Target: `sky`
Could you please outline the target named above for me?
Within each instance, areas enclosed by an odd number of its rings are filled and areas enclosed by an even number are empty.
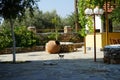
[[[74,12],[74,0],[40,0],[39,4],[38,2],[39,8],[40,10],[44,12],[49,11],[50,12],[54,10],[56,10],[58,15],[62,17],[66,17]]]

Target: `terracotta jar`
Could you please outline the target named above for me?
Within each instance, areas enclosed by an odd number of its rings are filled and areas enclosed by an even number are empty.
[[[52,40],[47,43],[46,44],[45,49],[47,52],[52,54],[59,53],[60,49],[60,43],[61,42]]]

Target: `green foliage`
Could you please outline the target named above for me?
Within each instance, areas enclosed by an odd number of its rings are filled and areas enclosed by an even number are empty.
[[[114,23],[120,23],[120,12],[119,14],[120,10],[120,5],[114,10],[113,11],[109,18],[111,18],[112,19]]]
[[[54,23],[55,29],[55,35],[57,41],[58,39],[58,22],[59,24],[57,17],[55,16],[52,20],[53,25]]]
[[[101,8],[104,4],[104,0],[79,0],[78,4],[79,14],[79,22],[81,26],[81,30],[79,32],[82,36],[86,36],[86,30],[85,26],[87,25],[90,33],[93,32],[93,25],[92,27],[93,23],[91,17],[87,18],[86,17],[85,13],[84,12],[86,8],[95,8],[95,6],[100,6]]]
[[[0,16],[2,16],[5,20],[9,20],[10,25],[11,29],[12,38],[13,42],[13,48],[12,46],[13,54],[13,63],[17,62],[16,61],[16,54],[15,56],[16,51],[15,46],[16,48],[16,43],[14,31],[14,23],[17,18],[20,20],[21,20],[21,19],[25,14],[25,10],[28,9],[29,9],[29,10],[31,13],[32,15],[33,7],[35,6],[36,2],[36,0],[1,0],[0,3]]]
[[[75,26],[75,14],[73,12],[71,15],[67,15],[69,16],[63,19],[62,20],[63,25],[66,26],[71,26],[73,29]]]
[[[90,15],[87,19],[88,19],[86,23],[89,31],[89,33],[93,33],[94,29],[93,31],[93,26],[94,22],[93,24],[93,19]]]
[[[15,32],[16,42],[16,46],[19,47],[31,47],[35,45],[40,45],[40,40],[38,36],[34,33],[30,31],[29,32],[25,26],[21,26],[23,27],[16,27],[14,31]],[[1,32],[0,33],[0,50],[1,50],[8,47],[12,47],[12,43],[13,41],[11,36],[12,36],[10,32],[10,29],[8,29],[5,27],[3,27]]]
[[[0,33],[0,50],[1,50],[7,47],[11,47],[12,42],[10,30],[6,29],[8,28],[3,28],[1,32]]]
[[[27,30],[27,27],[23,26],[21,27],[16,27],[15,30],[16,44],[17,42],[16,46],[19,47],[31,47],[38,44],[36,43],[40,41],[38,41],[39,39],[36,35],[36,34],[32,32]]]
[[[58,21],[57,25],[59,28],[63,28],[63,23],[65,22],[61,22],[61,18],[60,17],[56,12],[55,10],[50,12],[46,12],[44,13],[38,9],[36,8],[34,8],[34,13],[33,11],[34,16],[31,17],[29,13],[30,13],[29,10],[27,10],[25,11],[25,15],[23,19],[20,21],[17,19],[16,20],[14,23],[15,26],[28,26],[26,27],[30,26],[34,26],[38,29],[55,29],[54,24],[53,22],[52,24],[52,18],[53,20],[56,16],[57,20],[57,23]],[[8,21],[5,21],[4,24],[5,26],[7,22],[8,23]],[[10,24],[6,25],[8,26]]]
[[[48,34],[47,38],[49,38],[46,40],[50,41],[49,40],[58,40],[60,35],[60,33],[59,35],[58,32],[56,36],[56,32],[51,32],[53,33]],[[56,38],[57,35],[57,39]]]
[[[86,19],[85,17],[86,15],[84,13],[85,9],[88,8],[95,8],[95,6],[99,6],[101,9],[105,3],[106,0],[77,0],[80,2],[78,2],[79,16],[79,22],[82,28],[81,31],[78,32],[83,36],[85,36],[86,35],[85,30],[85,25],[87,24],[89,27],[90,32],[94,31],[93,30],[91,24],[92,26],[91,19]],[[110,13],[109,19],[110,17],[113,21],[113,23],[117,23],[115,22],[119,23],[120,21],[120,15],[119,17],[120,13],[119,14],[120,10],[120,0],[107,0],[107,2],[111,2],[111,4],[114,4],[115,1],[117,6],[118,6],[112,13],[111,15]],[[91,21],[88,21],[89,20]]]
[[[52,23],[52,18],[53,20],[56,16],[57,20],[57,23],[58,21],[57,25],[59,29],[63,29],[64,27],[64,26],[68,25],[66,26],[70,26],[74,28],[75,19],[75,15],[73,14],[67,16],[69,17],[64,18],[60,17],[56,12],[55,10],[51,11],[52,12],[47,12],[43,13],[43,12],[36,8],[34,8],[34,13],[33,11],[34,16],[31,17],[29,13],[30,13],[28,9],[25,11],[25,13],[24,17],[20,22],[18,18],[15,20],[14,25],[17,26],[28,26],[26,27],[30,26],[34,26],[38,29],[55,29],[54,23]],[[6,26],[10,27],[9,22],[8,24],[8,20],[6,20],[4,21],[2,26]]]
[[[4,19],[11,19],[9,18],[16,19],[18,17],[23,17],[26,9],[29,8],[29,9],[32,14],[33,8],[33,6],[37,3],[34,3],[38,0],[1,0],[1,5],[3,6],[0,6],[1,10],[0,8],[1,12],[2,13],[0,13]]]
[[[81,26],[81,30],[79,32],[82,36],[86,36],[85,29],[86,24],[87,20],[85,16],[84,11],[86,7],[86,0],[79,0],[78,6],[79,12],[79,22]]]
[[[56,40],[56,34],[57,33],[53,32],[52,33],[48,35],[48,40]]]

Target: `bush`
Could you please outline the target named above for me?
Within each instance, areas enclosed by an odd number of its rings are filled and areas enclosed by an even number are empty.
[[[12,38],[10,37],[12,37],[9,29],[6,29],[4,27],[0,33],[0,50],[1,50],[7,47],[11,47],[12,43]]]
[[[30,31],[27,30],[27,27],[23,26],[21,27],[15,27],[14,31],[15,33],[16,43],[16,47],[31,47],[37,45],[39,45],[40,44],[38,36],[34,33]],[[1,32],[0,33],[0,50],[1,50],[8,47],[12,47],[12,38],[10,29],[6,28],[3,27]]]
[[[27,30],[28,29],[24,26],[22,27],[16,27],[15,30],[16,43],[16,47],[31,47],[35,45],[39,45],[39,39],[36,35],[36,34],[31,31]]]

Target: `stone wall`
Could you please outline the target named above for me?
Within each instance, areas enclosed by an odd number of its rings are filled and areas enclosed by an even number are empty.
[[[60,47],[60,53],[68,52],[72,52],[77,51],[77,48],[81,48],[82,47],[84,43],[74,43],[72,44],[61,44]],[[21,53],[30,52],[41,51],[45,51],[45,46],[36,46],[32,47],[25,48],[17,47],[16,49],[16,53]],[[12,54],[12,48],[7,48],[5,49],[0,51],[0,54]]]
[[[76,43],[83,42],[84,41],[82,36],[81,38],[77,33],[76,33],[59,33],[58,40],[61,42],[72,42]],[[53,34],[51,33],[38,33],[37,35],[41,37],[43,41],[44,40],[45,40],[48,35]]]
[[[29,52],[40,51],[44,51],[45,49],[45,47],[43,46],[36,46],[32,47],[25,48],[17,47],[16,49],[16,53],[22,53]],[[7,48],[5,49],[0,51],[0,54],[11,54],[12,52],[12,48]]]
[[[77,44],[82,42],[83,42],[83,38],[81,38],[77,35],[79,34],[73,33],[62,33],[61,35],[60,33],[59,40],[61,42],[70,42],[77,43],[74,45],[76,48],[83,46],[81,44]],[[17,47],[16,50],[17,53],[20,53],[24,52],[22,53],[27,52],[40,51],[45,51],[45,45],[41,46],[36,46],[32,47],[24,48]],[[61,47],[61,51],[59,52],[71,52],[75,50],[73,47],[73,46],[69,45],[65,45],[67,46]],[[5,49],[0,51],[0,54],[11,54],[12,53],[12,49],[11,48],[7,48]],[[36,35],[43,36],[47,36],[47,34],[38,34]],[[45,40],[44,38],[43,40]]]

